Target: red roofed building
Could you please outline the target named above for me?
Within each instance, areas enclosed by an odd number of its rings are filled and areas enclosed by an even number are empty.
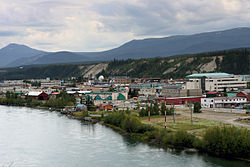
[[[49,100],[50,97],[47,93],[43,92],[30,92],[26,95],[30,98],[32,98],[38,100]]]
[[[239,97],[243,97],[247,98],[248,103],[250,100],[250,89],[246,89],[244,90],[239,92],[236,96]]]
[[[195,96],[191,97],[180,97],[164,98],[159,98],[154,100],[158,101],[163,102],[161,101],[166,101],[166,104],[169,105],[182,105],[190,103],[201,102],[201,97],[199,96]]]

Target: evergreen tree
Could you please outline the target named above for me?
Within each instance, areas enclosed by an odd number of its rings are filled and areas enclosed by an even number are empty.
[[[152,110],[152,115],[159,115],[159,110],[160,112],[159,106],[157,102],[155,102],[152,108],[153,112]]]
[[[165,115],[165,111],[166,107],[164,101],[161,106],[161,114],[164,115]]]
[[[195,102],[194,105],[194,113],[201,113],[201,106],[199,102]]]

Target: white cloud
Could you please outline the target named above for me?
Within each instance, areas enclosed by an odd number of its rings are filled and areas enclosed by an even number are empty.
[[[113,48],[135,38],[158,37],[180,34],[189,34],[207,31],[220,30],[243,26],[250,26],[250,2],[247,0],[182,0],[175,1],[171,0],[132,0],[128,1],[120,0],[70,0],[56,0],[52,1],[36,0],[0,0],[0,37],[1,35],[0,48],[11,42],[26,44],[32,47],[52,51],[61,50],[84,51],[98,51]]]

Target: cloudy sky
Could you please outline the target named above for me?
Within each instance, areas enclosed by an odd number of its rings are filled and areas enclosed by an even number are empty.
[[[221,30],[239,27],[250,27],[250,0],[126,0],[33,0],[0,0],[0,49],[10,43],[15,43],[24,44],[34,48],[50,51],[68,50],[73,51],[100,51],[120,46],[120,45],[133,39],[139,39],[153,37],[162,37],[179,34],[190,34],[208,31]]]

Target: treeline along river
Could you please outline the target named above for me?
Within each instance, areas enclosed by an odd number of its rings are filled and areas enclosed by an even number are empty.
[[[176,152],[148,146],[148,145],[136,142],[122,136],[111,129],[99,124],[92,124],[70,119],[57,112],[20,107],[14,107],[0,106],[0,166],[7,167],[96,167],[142,167],[146,166],[155,167],[238,167],[246,167],[250,165],[245,162],[221,159],[195,153]]]

